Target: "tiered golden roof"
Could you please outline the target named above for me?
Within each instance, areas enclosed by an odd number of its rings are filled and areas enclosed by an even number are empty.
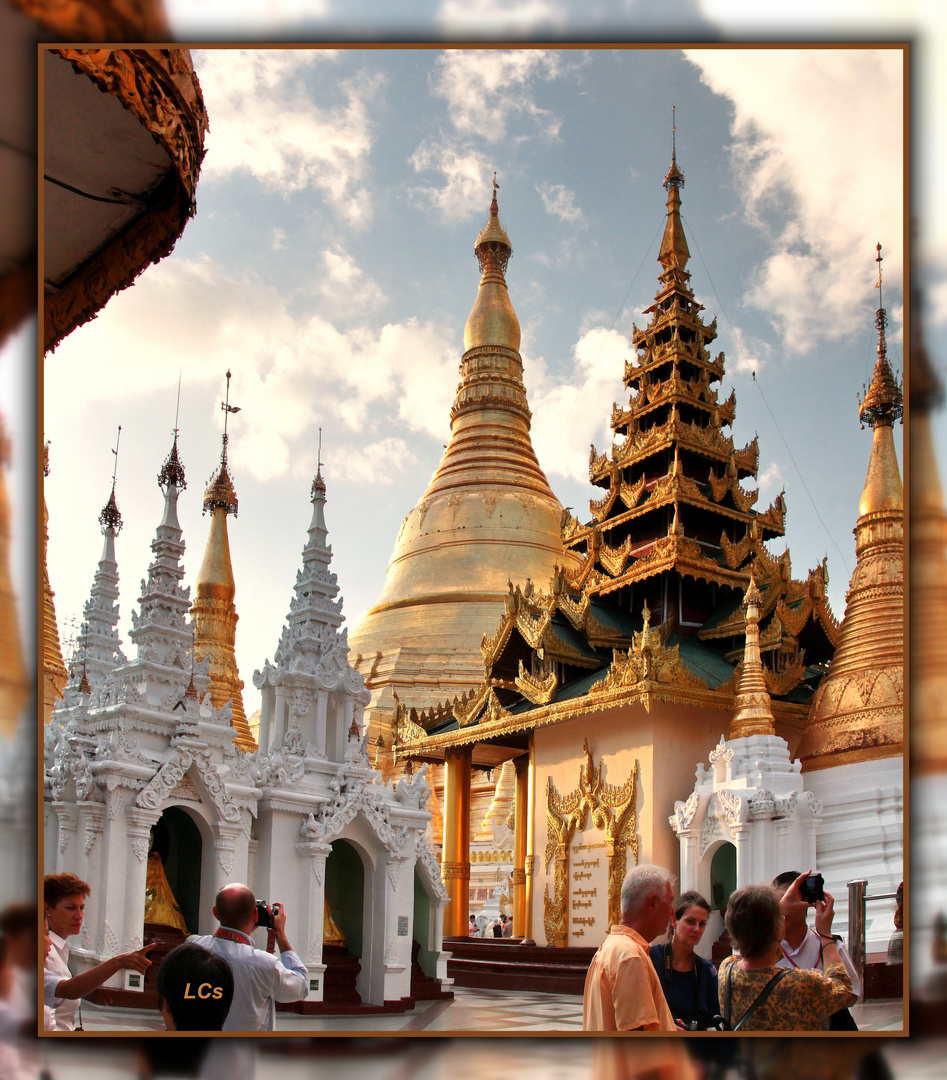
[[[896,756],[903,753],[904,650],[903,645],[903,493],[892,428],[903,412],[902,394],[888,363],[885,335],[886,317],[883,307],[877,312],[878,356],[871,383],[860,406],[860,421],[874,428],[871,454],[856,527],[856,566],[849,587],[839,643],[829,671],[812,702],[808,726],[797,752],[805,771],[872,758]]]
[[[465,327],[461,379],[450,415],[452,433],[437,469],[417,505],[405,516],[378,601],[350,632],[351,654],[373,696],[369,710],[376,736],[375,713],[395,709],[395,694],[406,707],[423,707],[477,685],[483,676],[479,642],[501,614],[509,582],[548,582],[564,555],[559,523],[563,511],[539,465],[529,437],[531,416],[523,381],[519,324],[508,294],[505,269],[513,248],[499,220],[495,186],[488,222],[474,245],[482,274],[479,289]]]
[[[250,752],[258,748],[248,725],[242,697],[243,682],[240,678],[235,655],[235,633],[238,617],[234,602],[236,590],[231,561],[227,523],[228,513],[236,516],[238,504],[227,462],[227,436],[225,431],[220,465],[208,484],[204,497],[204,511],[212,514],[210,529],[203,559],[196,582],[196,598],[191,611],[194,618],[194,651],[197,662],[209,656],[210,695],[214,707],[219,709],[232,699],[233,725],[237,732],[235,743],[242,750]]]
[[[728,659],[735,663],[742,656],[744,622],[740,605],[752,571],[762,595],[762,640],[768,674],[794,672],[800,682],[806,666],[828,662],[839,627],[824,601],[824,567],[813,571],[805,583],[791,580],[787,553],[778,561],[765,549],[764,541],[784,534],[786,505],[781,493],[765,511],[755,509],[758,490],[744,490],[740,481],[757,476],[759,453],[757,439],[739,449],[724,431],[735,418],[735,393],[721,403],[716,387],[724,374],[724,354],[712,358],[707,347],[716,338],[716,320],[705,322],[688,280],[689,251],[681,219],[681,190],[685,180],[674,156],[666,177],[667,219],[658,259],[662,267],[648,327],[632,332],[637,359],[625,365],[624,381],[631,394],[627,407],[613,406],[611,424],[617,438],[608,454],[592,449],[589,462],[590,482],[606,491],[603,498],[590,502],[592,520],[584,527],[570,517],[564,528],[564,544],[582,558],[578,569],[569,572],[563,592],[614,599],[620,607],[639,611],[645,603],[662,623],[670,618],[680,632],[708,641],[729,638]]]
[[[590,480],[606,493],[590,503],[591,521],[582,525],[566,511],[562,525],[563,546],[577,558],[557,571],[547,591],[530,584],[509,587],[505,610],[482,643],[484,666],[479,685],[425,709],[401,708],[394,717],[395,755],[427,756],[455,743],[477,743],[605,707],[606,701],[665,699],[718,709],[737,705],[739,734],[773,731],[773,712],[796,725],[838,642],[839,626],[826,601],[826,565],[816,566],[803,581],[793,580],[789,555],[772,556],[764,541],[783,534],[786,503],[781,494],[763,513],[754,508],[758,492],[744,490],[740,480],[757,475],[759,452],[756,440],[739,450],[722,430],[735,419],[735,396],[721,403],[714,386],[724,375],[724,354],[712,359],[706,347],[716,336],[715,323],[704,323],[689,283],[689,253],[680,215],[682,174],[674,158],[667,176],[667,219],[659,256],[661,274],[648,328],[633,331],[638,360],[625,366],[628,406],[612,408],[611,425],[617,436],[610,454],[590,453]],[[753,669],[746,669],[747,625],[743,598],[749,587],[752,604]]]

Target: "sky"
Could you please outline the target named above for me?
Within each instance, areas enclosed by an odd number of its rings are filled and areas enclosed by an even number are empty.
[[[163,503],[155,477],[171,445],[180,376],[179,446],[189,482],[178,508],[187,547],[185,581],[193,586],[208,532],[201,495],[219,460],[226,370],[232,371],[229,457],[240,507],[229,528],[239,618],[236,649],[248,715],[259,705],[251,674],[274,654],[301,561],[320,431],[333,562],[349,625],[378,597],[401,520],[418,501],[446,445],[466,322],[480,280],[472,246],[487,217],[495,171],[501,220],[514,247],[506,278],[523,333],[521,349],[536,453],[559,500],[587,520],[589,446],[608,449],[612,402],[627,403],[622,373],[632,330],[656,292],[674,107],[692,285],[727,357],[722,397],[736,389],[735,446],[760,438],[759,510],[786,490],[788,544],[797,578],[828,555],[830,600],[839,618],[854,560],[853,530],[872,437],[858,425],[857,402],[875,362],[876,242],[882,242],[891,365],[900,374],[904,235],[902,52],[888,49],[295,49],[193,51],[211,126],[194,217],[173,251],[46,358],[42,422],[50,447],[48,566],[63,640],[74,637],[103,546],[97,518],[111,488],[117,426],[122,425],[116,493],[125,524],[116,545],[120,579],[120,635],[125,641]]]

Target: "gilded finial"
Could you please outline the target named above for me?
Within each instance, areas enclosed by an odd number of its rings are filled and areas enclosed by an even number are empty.
[[[220,467],[210,480],[204,496],[203,513],[220,507],[228,514],[238,515],[238,503],[227,461],[228,434],[227,429],[229,414],[241,411],[241,407],[229,405],[229,389],[231,374],[229,368],[226,374],[227,385],[225,401],[221,403],[221,408],[225,415]]]
[[[892,426],[895,421],[903,416],[903,395],[901,387],[892,372],[887,357],[886,335],[887,315],[879,295],[879,306],[876,313],[875,324],[878,333],[877,360],[871,383],[859,405],[859,416],[862,426]],[[882,290],[881,247],[879,242],[876,246],[878,269],[878,279],[875,287]]]
[[[122,518],[118,508],[115,496],[117,473],[118,450],[120,439],[121,426],[119,424],[115,448],[111,451],[115,457],[111,491],[109,498],[98,519],[104,533],[110,529],[116,536],[120,531],[123,524]]]
[[[679,188],[684,186],[685,180],[683,172],[679,168],[676,161],[676,107],[672,105],[672,145],[671,164],[668,172],[664,180],[664,188],[669,191],[671,187]]]
[[[488,223],[478,235],[474,249],[481,271],[485,271],[489,265],[496,265],[504,274],[513,249],[508,236],[499,222],[497,192],[499,187],[495,173],[492,183],[492,195]]]

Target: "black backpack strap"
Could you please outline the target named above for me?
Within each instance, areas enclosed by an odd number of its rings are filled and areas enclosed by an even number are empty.
[[[746,1022],[753,1014],[765,1001],[778,983],[782,978],[789,974],[790,969],[780,969],[770,979],[757,997],[743,1015],[740,1020],[732,1030],[736,1031],[741,1029]],[[729,993],[727,1004],[729,1008]],[[728,970],[728,979],[730,973]]]

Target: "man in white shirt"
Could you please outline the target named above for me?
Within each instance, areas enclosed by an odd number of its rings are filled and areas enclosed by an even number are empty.
[[[45,968],[67,980],[73,977],[68,965],[70,947],[67,938],[80,932],[82,924],[86,899],[91,890],[89,885],[76,875],[68,873],[47,875],[44,880],[44,903],[51,944],[51,948],[45,962]],[[80,1002],[77,998],[59,1001],[54,1011],[53,1030],[76,1030]]]
[[[286,915],[282,906],[272,917],[279,957],[255,948],[250,934],[258,924],[258,912],[254,895],[246,885],[234,883],[226,886],[218,892],[212,913],[221,925],[214,935],[193,936],[189,939],[226,960],[231,966],[234,979],[234,993],[231,1007],[223,1031],[275,1031],[275,1001],[290,1002],[304,999],[308,992],[308,971],[291,946],[285,934]]]
[[[800,875],[794,871],[787,871],[777,876],[772,883],[781,896],[780,907],[784,917],[784,938],[781,943],[783,956],[777,963],[777,968],[798,968],[823,971],[822,942],[818,934],[809,927],[807,921],[808,912],[811,905],[792,893],[791,887]],[[840,957],[851,978],[854,992],[845,1003],[845,1009],[856,1003],[861,992],[860,980],[849,954],[838,938],[836,942]],[[829,1030],[830,1020],[825,1020],[823,1024],[823,1030]],[[826,893],[826,898],[830,898],[830,894]]]

